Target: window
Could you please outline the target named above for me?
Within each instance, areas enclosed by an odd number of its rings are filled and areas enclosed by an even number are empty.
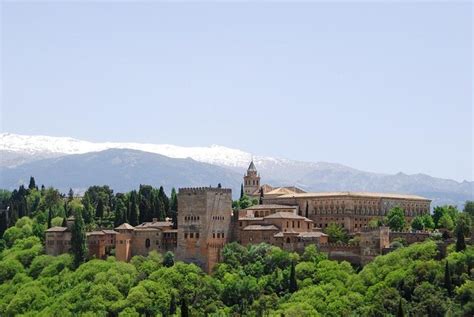
[[[215,238],[215,233],[213,233],[213,238]]]
[[[240,228],[242,225],[242,221],[240,221],[239,224]]]
[[[194,237],[194,233],[190,233],[190,238],[193,239]]]
[[[146,239],[145,242],[145,247],[148,248],[150,247],[151,243],[150,244],[150,239]]]
[[[290,243],[290,239],[289,237],[286,239],[286,243]]]
[[[199,236],[199,232],[196,233],[196,237],[198,240]]]
[[[222,238],[224,238],[224,233],[221,234]]]
[[[188,235],[187,233],[184,233],[184,239],[187,239]]]

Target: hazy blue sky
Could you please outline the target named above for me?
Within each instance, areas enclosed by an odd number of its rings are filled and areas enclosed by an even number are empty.
[[[23,3],[3,2],[1,20],[2,132],[74,137],[94,141],[125,141],[166,143],[189,146],[217,144],[238,148],[257,154],[277,156],[300,160],[337,162],[368,171],[418,173],[461,180],[473,180],[472,43],[472,4],[466,3],[321,3],[174,3],[65,3]]]

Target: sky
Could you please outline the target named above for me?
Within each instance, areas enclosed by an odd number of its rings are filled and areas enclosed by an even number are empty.
[[[297,160],[335,162],[368,171],[388,173],[422,173],[445,178],[473,180],[473,80],[472,23],[473,5],[469,2],[303,2],[299,3],[281,2],[139,2],[25,2],[1,1],[1,69],[1,131],[20,134],[66,136],[93,141],[165,143],[186,146],[204,146],[215,144],[241,149],[259,155],[282,157]]]

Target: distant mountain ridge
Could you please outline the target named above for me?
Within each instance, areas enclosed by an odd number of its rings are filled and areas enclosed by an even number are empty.
[[[117,143],[96,143],[63,137],[31,136],[3,133],[0,137],[0,185],[4,188],[13,188],[33,174],[40,183],[52,181],[50,185],[82,188],[87,187],[93,180],[97,185],[106,183],[116,190],[129,190],[130,185],[144,183],[175,186],[192,186],[215,185],[219,182],[238,191],[245,171],[252,157],[262,178],[262,182],[274,185],[296,185],[308,191],[332,191],[337,190],[391,192],[396,193],[413,193],[432,199],[434,205],[447,203],[461,206],[465,200],[473,199],[474,182],[461,182],[437,178],[422,174],[408,175],[400,173],[394,175],[366,172],[335,163],[315,162],[305,162],[261,156],[255,156],[243,151],[215,145],[208,147],[185,147],[163,144]],[[74,181],[72,172],[66,170],[65,162],[79,171]],[[89,171],[95,171],[94,177],[88,176]],[[61,177],[61,172],[72,177]],[[114,175],[118,171],[122,176]],[[75,182],[67,185],[66,181]],[[214,169],[212,174],[209,169]]]

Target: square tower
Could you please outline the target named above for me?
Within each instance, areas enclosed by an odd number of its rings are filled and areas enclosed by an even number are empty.
[[[232,213],[232,196],[231,189],[204,187],[199,188],[180,188],[177,196],[178,202],[178,227],[177,248],[176,257],[180,260],[197,264],[207,272],[211,272],[214,266],[220,259],[220,252],[223,247],[229,238]]]

